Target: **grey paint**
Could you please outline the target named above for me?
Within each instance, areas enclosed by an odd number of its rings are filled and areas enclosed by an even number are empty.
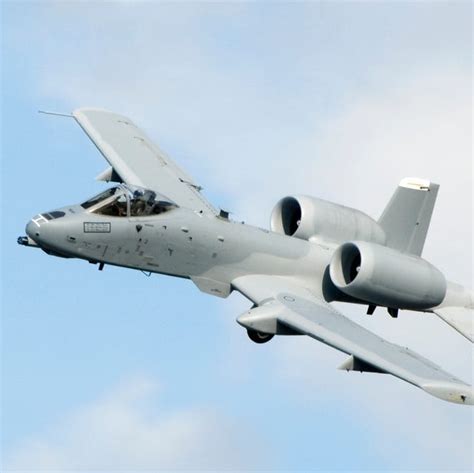
[[[281,324],[348,354],[360,361],[359,365],[346,362],[342,368],[348,370],[373,371],[389,373],[418,387],[439,398],[461,404],[474,404],[472,387],[444,371],[438,366],[409,349],[388,342],[345,317],[329,304],[320,299],[310,290],[294,283],[290,280],[280,277],[246,276],[235,281],[235,285],[240,291],[250,295],[251,299],[260,306],[239,317],[238,322],[247,328],[265,333],[279,333],[279,325]],[[267,299],[261,299],[263,294],[267,294]]]
[[[309,196],[289,196],[280,200],[273,210],[271,217],[271,229],[276,232],[302,239],[337,244],[350,240],[357,239],[383,244],[387,241],[385,233],[377,222],[361,211]]]
[[[458,307],[454,306],[452,307],[445,307],[433,310],[433,312],[462,335],[472,342],[474,342],[474,326],[472,309],[465,307]]]
[[[472,403],[471,388],[415,353],[387,342],[354,323],[335,310],[328,302],[335,300],[368,304],[373,302],[393,308],[414,307],[413,301],[422,301],[423,310],[447,310],[451,307],[463,307],[472,314],[473,303],[472,292],[449,283],[443,287],[447,296],[438,300],[444,277],[427,262],[381,245],[387,242],[402,244],[396,220],[406,229],[414,220],[429,219],[426,201],[415,196],[414,216],[403,218],[398,196],[390,205],[396,212],[390,211],[381,221],[383,228],[362,212],[308,197],[287,198],[290,212],[301,212],[291,231],[284,221],[286,211],[281,201],[272,215],[272,226],[278,233],[221,218],[200,193],[198,186],[151,142],[128,118],[110,112],[93,109],[79,109],[72,114],[113,168],[99,176],[103,179],[121,179],[127,185],[103,201],[109,211],[101,210],[103,203],[99,202],[87,208],[77,205],[63,207],[59,218],[50,218],[41,214],[33,218],[26,226],[27,237],[20,237],[19,244],[38,247],[55,256],[79,258],[93,263],[108,264],[189,279],[203,292],[225,298],[234,290],[238,290],[254,303],[255,307],[238,318],[238,322],[248,329],[265,334],[305,334],[346,353],[365,364],[405,380],[440,398],[453,402]],[[358,246],[370,249],[372,262],[366,275],[364,263],[361,270],[370,284],[370,293],[347,294],[346,288],[330,270],[330,263],[339,245],[356,238]],[[425,235],[415,230],[405,244],[407,252],[417,248]],[[157,209],[157,213],[140,214],[135,209]],[[143,186],[149,189],[138,192],[129,186]],[[411,282],[410,288],[404,284],[404,278]],[[414,213],[407,207],[405,213]]]
[[[161,150],[128,118],[111,112],[92,108],[83,108],[74,111],[73,116],[81,127],[112,167],[116,174],[110,173],[110,179],[118,175],[125,182],[131,185],[155,190],[174,202],[192,209],[216,215],[216,210],[203,198],[198,190],[199,186]],[[108,175],[108,170],[104,173]]]
[[[359,299],[365,300],[377,305],[394,308],[417,310],[429,309],[438,305],[444,300],[447,289],[446,281],[442,273],[431,264],[422,258],[409,254],[402,254],[396,250],[369,242],[356,241],[344,243],[335,251],[330,264],[330,273],[333,283],[343,292]]]
[[[405,252],[421,256],[439,188],[438,184],[431,183],[428,190],[422,191],[399,186],[396,190],[390,201],[379,220],[379,223],[387,235],[387,246]]]

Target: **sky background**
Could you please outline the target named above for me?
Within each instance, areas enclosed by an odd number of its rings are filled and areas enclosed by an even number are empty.
[[[36,114],[38,109],[68,112],[80,106],[105,107],[129,116],[202,185],[211,203],[231,211],[236,219],[267,227],[273,205],[284,195],[307,194],[355,207],[378,218],[400,179],[406,176],[426,177],[442,184],[424,254],[451,279],[472,288],[473,266],[472,74],[472,2],[171,3],[3,2],[2,7],[2,390],[2,470],[80,471],[205,470],[472,471],[473,462],[473,410],[444,402],[390,376],[338,372],[345,355],[303,337],[281,337],[258,347],[234,321],[250,304],[237,293],[224,300],[202,294],[190,282],[111,267],[101,272],[87,262],[61,259],[15,244],[29,218],[38,213],[83,200],[105,188],[93,179],[107,165],[73,120]],[[361,307],[338,305],[349,317],[393,342],[412,348],[466,381],[472,382],[472,345],[434,316],[403,311],[395,321],[380,309],[369,319]]]

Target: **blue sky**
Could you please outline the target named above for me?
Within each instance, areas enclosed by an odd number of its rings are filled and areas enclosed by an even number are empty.
[[[226,301],[203,295],[189,282],[108,267],[102,272],[85,262],[59,259],[15,244],[31,215],[86,198],[104,187],[92,179],[107,166],[73,120],[37,115],[38,108],[68,112],[82,105],[106,107],[130,116],[203,185],[209,200],[251,223],[267,226],[272,207],[284,195],[302,192],[360,208],[377,218],[401,177],[419,175],[441,183],[441,191],[424,254],[451,279],[472,287],[473,240],[472,157],[472,7],[469,2],[169,3],[2,2],[2,469],[47,470],[187,469],[246,470],[472,470],[473,417],[470,409],[444,403],[391,377],[350,374],[337,371],[345,356],[303,338],[279,338],[261,347],[251,343],[234,319],[250,305],[235,293]],[[411,347],[462,378],[472,382],[472,349],[469,343],[433,317],[405,312],[395,322],[380,311],[369,320],[361,309],[341,306],[351,318],[393,341]]]

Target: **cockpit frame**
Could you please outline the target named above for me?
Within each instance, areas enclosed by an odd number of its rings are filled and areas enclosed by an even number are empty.
[[[81,205],[87,212],[115,217],[125,217],[129,218],[148,217],[170,211],[178,206],[164,197],[151,190],[141,188],[137,186],[132,187],[121,184],[120,185],[112,187],[85,201]]]

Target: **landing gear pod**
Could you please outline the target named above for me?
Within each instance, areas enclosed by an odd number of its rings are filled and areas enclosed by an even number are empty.
[[[254,342],[258,344],[261,344],[269,342],[274,336],[273,334],[268,334],[249,329],[247,329],[247,333],[249,338]]]

